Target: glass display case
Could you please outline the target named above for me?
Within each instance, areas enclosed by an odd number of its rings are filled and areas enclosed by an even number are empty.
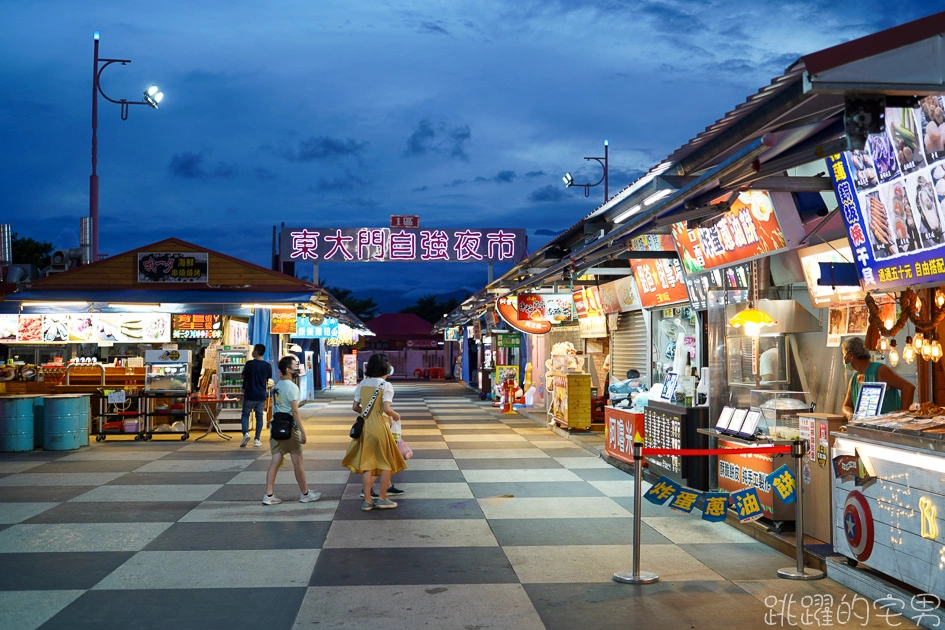
[[[751,390],[750,394],[751,408],[761,413],[756,432],[778,440],[793,440],[801,437],[800,416],[809,414],[812,410],[810,392],[793,391]]]
[[[238,346],[220,350],[218,354],[217,375],[221,402],[217,420],[223,430],[241,430],[242,400],[243,395],[242,386],[242,373],[252,348],[242,346]]]
[[[781,333],[753,336],[730,336],[726,338],[727,370],[730,386],[739,387],[766,387],[770,389],[777,389],[789,384],[787,335]]]
[[[145,392],[160,392],[189,393],[190,387],[190,351],[147,351],[145,358]]]

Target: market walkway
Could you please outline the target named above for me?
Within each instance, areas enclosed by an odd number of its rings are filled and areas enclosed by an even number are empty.
[[[396,384],[395,406],[404,416],[404,433],[417,455],[394,481],[406,491],[395,510],[361,512],[358,478],[339,467],[351,420],[351,387],[336,388],[303,408],[309,439],[305,456],[309,483],[324,495],[318,503],[300,504],[290,466],[280,471],[276,493],[287,502],[271,508],[261,505],[268,452],[211,437],[200,442],[112,440],[76,451],[0,454],[0,628],[269,628],[596,628],[713,628],[754,629],[789,624],[777,615],[783,611],[803,627],[834,626],[855,593],[831,581],[793,582],[777,579],[775,572],[793,561],[723,524],[714,525],[646,503],[642,515],[643,569],[660,574],[660,583],[637,587],[612,582],[614,571],[631,569],[632,478],[565,439],[521,416],[499,414],[458,384]],[[868,627],[915,627],[901,619],[889,622],[861,598],[849,625],[860,627],[868,613]]]

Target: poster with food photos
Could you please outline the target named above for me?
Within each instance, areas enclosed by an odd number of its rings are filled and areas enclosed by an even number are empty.
[[[883,132],[869,135],[864,150],[850,151],[828,157],[827,161],[863,289],[872,291],[945,282],[945,123],[942,95],[923,97],[915,108],[886,108]]]

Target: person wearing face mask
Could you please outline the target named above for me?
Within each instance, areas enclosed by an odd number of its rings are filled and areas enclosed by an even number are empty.
[[[872,361],[870,353],[861,337],[850,337],[843,342],[842,347],[844,366],[848,371],[855,371],[849,382],[842,413],[847,420],[852,419],[860,394],[861,382],[885,382],[887,386],[880,413],[884,414],[899,410],[908,410],[914,400],[915,386],[907,380],[897,374],[894,370],[882,363]]]

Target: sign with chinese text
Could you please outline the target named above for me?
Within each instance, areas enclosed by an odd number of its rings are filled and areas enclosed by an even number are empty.
[[[390,228],[420,228],[420,217],[417,215],[390,215]]]
[[[509,327],[516,330],[530,334],[546,334],[551,330],[552,324],[548,321],[531,318],[527,319],[520,319],[517,300],[517,296],[503,296],[496,299],[496,311]]]
[[[178,252],[174,253],[158,252],[138,252],[138,283],[208,283],[208,253],[202,252]]]
[[[737,262],[774,254],[786,248],[785,238],[775,213],[770,195],[763,191],[748,191],[740,193],[728,211],[697,228],[687,229],[685,221],[672,225],[672,237],[680,258],[687,273],[697,274],[709,269],[731,265]]]
[[[775,506],[772,488],[767,478],[774,470],[773,457],[769,455],[739,454],[723,454],[718,457],[718,483],[719,489],[733,493],[748,488],[757,490],[761,509],[769,518],[773,518]],[[720,448],[733,447],[737,445],[719,441]],[[777,456],[779,464],[783,456]]]
[[[223,327],[222,316],[217,314],[173,314],[172,319],[172,339],[223,339]]]
[[[640,302],[635,279],[631,274],[611,283],[614,287],[621,312],[640,310],[642,306]]]
[[[343,382],[346,385],[357,385],[358,381],[358,357],[356,353],[352,353],[350,354],[344,354],[342,358]]]
[[[598,287],[602,309],[605,314],[619,313],[621,310],[621,306],[617,296],[617,281],[603,284]]]
[[[785,504],[792,504],[796,499],[797,483],[788,466],[785,464],[767,476],[767,481],[769,485],[773,490],[775,495]]]
[[[574,320],[574,302],[571,294],[558,293],[556,294],[522,294],[517,297],[518,320],[545,321],[556,323]]]
[[[628,463],[634,463],[632,448],[634,441],[643,442],[645,433],[644,413],[636,413],[607,406],[605,410],[605,454]]]
[[[760,519],[764,514],[760,504],[757,488],[747,488],[731,494],[732,503],[740,522],[745,523]]]
[[[281,235],[281,256],[286,261],[342,262],[517,262],[526,254],[526,229],[484,228],[471,229],[367,228],[307,228],[283,228]]]
[[[642,307],[649,308],[688,301],[683,272],[678,259],[630,259],[630,263],[636,285],[639,302]],[[649,234],[633,238],[628,246],[631,251],[674,251],[672,238],[668,235],[657,235]]]
[[[320,338],[331,339],[339,337],[339,323],[337,319],[333,318],[325,318],[317,325],[307,316],[302,315],[297,317],[296,331],[293,337],[299,339],[315,339]]]
[[[579,320],[580,338],[589,339],[598,339],[607,337],[607,322],[605,314],[604,315],[589,316]]]
[[[919,108],[886,108],[884,132],[868,136],[865,150],[844,152],[827,158],[828,171],[832,179],[863,289],[870,291],[944,282],[945,278],[945,152],[941,148],[943,135],[938,132],[936,111],[942,111],[942,95],[924,97]]]
[[[579,319],[600,317],[604,315],[599,292],[597,286],[590,286],[588,287],[575,287],[573,294],[573,298],[575,307],[575,311]]]
[[[284,308],[272,308],[270,318],[270,334],[286,334],[295,335],[297,332],[297,316],[295,306]]]
[[[820,263],[853,263],[853,256],[849,242],[845,239],[839,239],[834,241],[813,246],[798,251],[812,305],[816,308],[821,308],[837,302],[862,302],[866,293],[858,286],[821,286],[817,283],[821,278],[821,268]]]
[[[496,334],[496,348],[521,348],[521,338],[519,334],[500,334]]]
[[[662,505],[674,496],[682,489],[681,485],[665,477],[661,477],[657,482],[653,484],[649,490],[644,494],[644,498],[657,505]]]

